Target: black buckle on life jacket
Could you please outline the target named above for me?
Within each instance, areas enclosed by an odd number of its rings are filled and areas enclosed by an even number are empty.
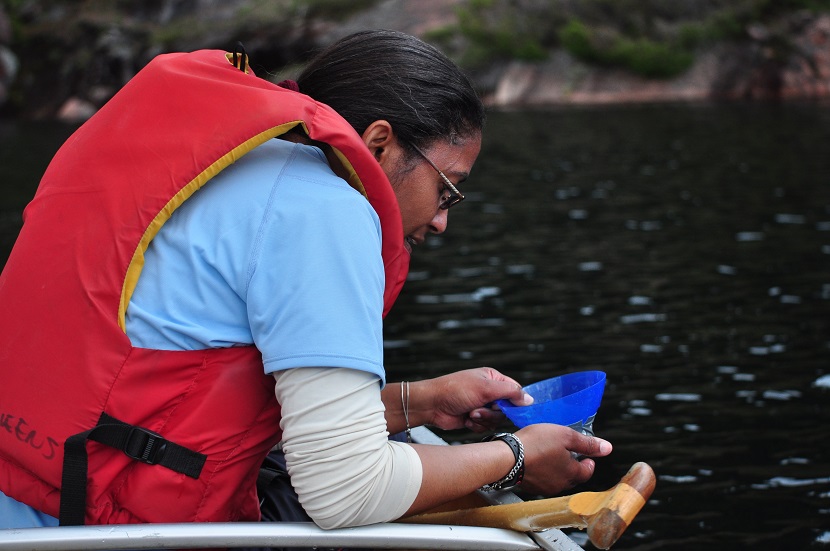
[[[238,41],[235,46],[232,53],[233,65],[244,73],[248,73],[248,56],[242,42]]]
[[[86,443],[90,440],[118,449],[134,460],[150,465],[158,465],[195,479],[199,478],[207,456],[170,441],[159,434],[143,427],[128,424],[103,412],[96,426],[84,432],[70,436],[64,443],[64,457],[62,474],[59,519],[61,526],[84,525],[88,471],[88,458]]]
[[[157,464],[163,460],[167,447],[168,441],[159,434],[139,426],[131,426],[122,451],[129,457],[135,460],[151,465]]]

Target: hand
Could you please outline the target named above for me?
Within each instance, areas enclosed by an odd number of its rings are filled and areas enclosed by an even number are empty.
[[[522,388],[518,382],[489,367],[483,367],[454,373],[433,379],[412,383],[413,404],[417,402],[430,409],[426,423],[447,430],[465,427],[476,432],[491,430],[504,420],[504,415],[497,409],[485,406],[497,399],[507,399],[517,405],[529,405],[534,400]]]
[[[535,424],[515,432],[524,445],[525,455],[525,475],[521,487],[543,495],[554,495],[587,481],[594,474],[595,464],[591,457],[602,457],[611,453],[612,447],[610,443],[602,439],[586,435],[564,426],[549,424]],[[576,460],[574,454],[587,457]]]

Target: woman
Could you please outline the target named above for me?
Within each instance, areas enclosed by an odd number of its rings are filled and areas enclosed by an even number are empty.
[[[0,513],[7,526],[96,523],[255,520],[259,515],[255,483],[260,462],[275,443],[281,444],[293,486],[307,515],[324,529],[381,522],[422,511],[485,486],[500,489],[520,482],[532,492],[551,495],[591,477],[594,457],[610,454],[610,443],[555,425],[536,425],[480,443],[446,448],[389,441],[388,435],[422,424],[487,431],[501,416],[485,406],[499,397],[526,404],[520,384],[488,367],[418,382],[387,384],[382,355],[382,316],[389,310],[405,278],[409,254],[428,234],[446,230],[449,208],[464,199],[460,189],[479,153],[485,113],[469,82],[444,55],[417,39],[397,32],[371,31],[348,36],[321,53],[298,78],[299,92],[279,89],[235,68],[217,51],[164,56],[148,66],[67,142],[48,168],[0,282],[0,305],[4,310],[2,358],[11,382],[0,389],[0,400],[19,423],[0,443]],[[62,304],[54,315],[43,317],[46,304]]]

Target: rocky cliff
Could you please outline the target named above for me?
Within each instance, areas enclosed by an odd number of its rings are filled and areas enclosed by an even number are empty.
[[[501,73],[490,100],[492,104],[504,106],[573,103],[580,104],[603,103],[717,100],[764,100],[768,101],[827,98],[830,93],[830,15],[796,14],[781,24],[787,24],[791,47],[787,56],[781,57],[768,44],[771,35],[761,26],[749,30],[756,38],[746,41],[715,44],[699,52],[690,68],[680,75],[672,78],[646,78],[627,71],[586,65],[561,50],[552,52],[548,60],[534,63],[510,62]]]
[[[346,2],[267,0],[151,0],[131,2],[31,0],[0,5],[0,37],[0,107],[6,115],[81,120],[89,116],[154,56],[165,51],[184,51],[201,48],[232,48],[237,41],[243,41],[258,74],[278,78],[291,73],[316,49],[354,30],[369,28],[393,28],[430,39],[454,26],[466,0],[369,0]],[[586,62],[559,45],[548,46],[545,55],[531,61],[494,56],[469,68],[489,105],[498,106],[706,100],[786,100],[830,96],[830,15],[804,10],[776,14],[775,18],[744,25],[740,40],[723,40],[697,46],[692,64],[678,75],[651,79],[622,68]],[[453,56],[465,48],[463,37],[456,36],[439,44]],[[786,37],[786,48],[781,48],[781,36]],[[563,11],[569,0],[560,0]]]

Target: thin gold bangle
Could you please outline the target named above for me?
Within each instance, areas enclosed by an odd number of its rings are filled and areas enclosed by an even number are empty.
[[[403,411],[406,426],[405,433],[406,431],[407,442],[412,443],[410,423],[409,422],[408,411],[410,399],[410,395],[409,382],[405,381],[401,383],[401,399]]]

